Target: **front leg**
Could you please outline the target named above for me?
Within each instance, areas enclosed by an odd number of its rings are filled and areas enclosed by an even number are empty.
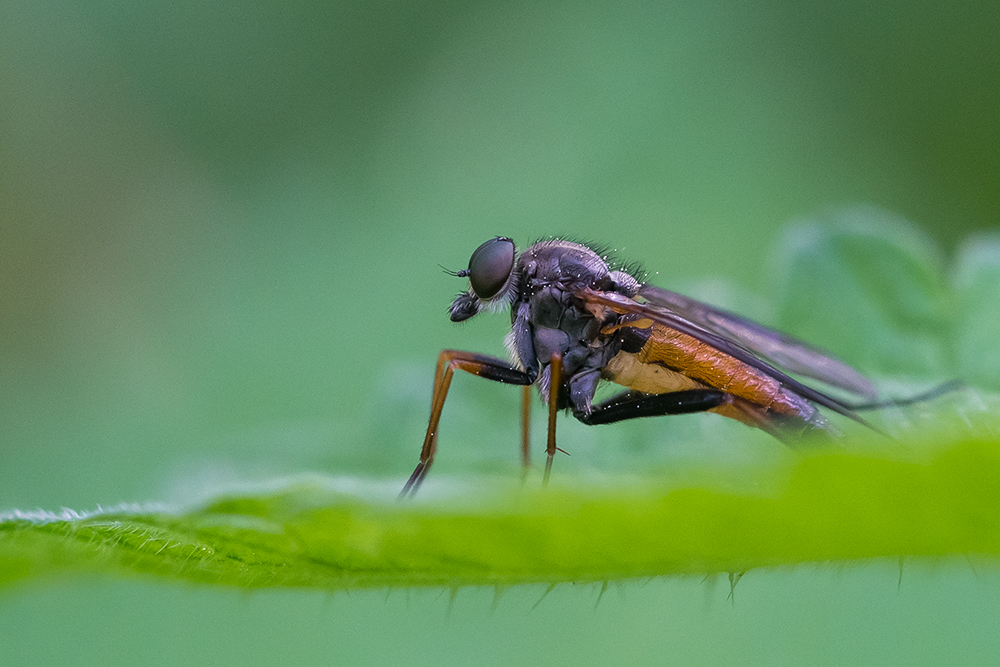
[[[401,492],[400,498],[416,492],[430,468],[436,452],[438,424],[452,378],[454,370],[462,370],[477,376],[504,383],[518,385],[532,385],[537,377],[537,370],[520,371],[501,359],[475,353],[453,350],[443,350],[439,356],[435,377],[430,418],[421,453],[419,462]],[[522,438],[528,429],[522,424]],[[522,451],[526,450],[526,444],[522,442]]]
[[[549,368],[550,372],[549,379],[548,414],[547,449],[546,447],[547,456],[543,479],[543,484],[547,485],[551,472],[554,455],[557,450],[556,439],[556,419],[559,407],[559,393],[562,385],[563,365],[563,355],[557,351],[551,354]]]

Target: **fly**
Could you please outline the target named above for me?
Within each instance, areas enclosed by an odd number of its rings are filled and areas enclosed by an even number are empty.
[[[436,454],[439,420],[455,369],[495,381],[522,386],[521,459],[525,469],[529,463],[528,428],[532,385],[548,405],[548,429],[544,480],[548,480],[556,447],[556,413],[567,408],[584,425],[608,424],[634,418],[704,412],[717,413],[763,430],[787,444],[811,434],[835,436],[838,432],[819,410],[824,408],[872,428],[858,413],[863,410],[923,400],[960,386],[958,382],[947,383],[925,395],[903,401],[879,401],[873,382],[850,366],[814,346],[734,314],[637,280],[634,269],[611,266],[595,249],[579,243],[556,239],[537,242],[519,254],[512,239],[499,236],[480,245],[471,256],[468,268],[451,274],[469,279],[469,288],[456,296],[450,308],[451,321],[463,322],[485,309],[511,308],[511,329],[504,342],[514,363],[472,352],[443,349],[438,358],[429,423],[418,463],[400,495],[414,493],[428,473]],[[792,378],[790,373],[822,382],[861,400],[855,404],[829,395]],[[621,385],[625,391],[595,405],[593,398],[601,380]]]

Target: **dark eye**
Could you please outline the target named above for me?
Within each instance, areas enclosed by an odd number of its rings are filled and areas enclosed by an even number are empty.
[[[510,238],[498,237],[484,243],[476,249],[470,260],[469,269],[469,276],[473,290],[480,299],[487,300],[497,295],[506,283],[513,268],[515,253],[514,243]]]

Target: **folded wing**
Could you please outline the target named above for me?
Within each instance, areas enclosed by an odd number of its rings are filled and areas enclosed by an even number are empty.
[[[774,330],[732,313],[700,302],[677,293],[649,285],[643,285],[638,293],[648,304],[662,308],[709,332],[714,333],[742,346],[756,355],[791,373],[811,378],[869,400],[877,399],[877,390],[871,381],[855,369],[823,350],[779,331]]]

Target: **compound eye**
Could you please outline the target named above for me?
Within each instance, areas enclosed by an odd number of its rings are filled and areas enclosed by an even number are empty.
[[[507,282],[513,268],[515,256],[515,248],[512,240],[504,237],[498,237],[480,245],[472,255],[469,266],[469,275],[472,288],[477,296],[483,300],[488,300],[497,295]]]

